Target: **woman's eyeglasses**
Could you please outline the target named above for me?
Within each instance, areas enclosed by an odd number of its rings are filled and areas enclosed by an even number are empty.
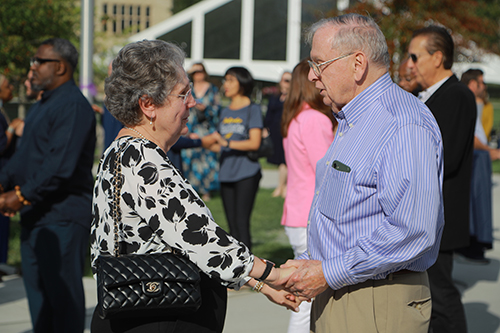
[[[173,95],[183,99],[183,103],[186,104],[187,104],[187,101],[190,95],[192,95],[193,85],[194,84],[190,83],[190,87],[188,91],[184,94],[171,94],[169,95]]]

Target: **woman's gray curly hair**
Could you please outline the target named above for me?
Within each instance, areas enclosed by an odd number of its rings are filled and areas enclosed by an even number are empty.
[[[185,74],[183,67],[185,55],[183,50],[175,44],[159,40],[145,40],[129,44],[122,48],[112,63],[112,73],[105,81],[105,91],[106,97],[104,103],[112,115],[124,125],[133,126],[139,124],[143,117],[139,105],[139,99],[145,96],[151,99],[152,103],[157,106],[163,105],[167,97],[171,92],[176,84],[180,82]]]

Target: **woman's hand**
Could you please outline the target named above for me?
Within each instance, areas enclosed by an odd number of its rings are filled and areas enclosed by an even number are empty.
[[[284,289],[287,284],[290,277],[294,272],[297,269],[294,267],[289,267],[285,268],[273,268],[270,274],[266,279],[264,282],[273,288],[277,290],[279,290]]]
[[[299,306],[301,302],[299,299],[292,294],[283,290],[279,291],[274,289],[267,285],[263,285],[265,286],[260,290],[270,301],[276,304],[286,307],[286,308],[295,312],[299,312]]]

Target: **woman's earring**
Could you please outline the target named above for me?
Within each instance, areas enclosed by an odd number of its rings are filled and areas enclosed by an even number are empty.
[[[150,125],[152,125],[153,124],[152,115],[150,118]]]

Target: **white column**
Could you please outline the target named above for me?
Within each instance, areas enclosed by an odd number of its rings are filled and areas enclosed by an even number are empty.
[[[91,87],[93,84],[93,43],[94,28],[93,30],[94,8],[94,0],[81,0],[81,27],[80,50],[80,86],[83,94],[92,104],[93,98],[91,94]]]
[[[254,0],[242,0],[242,11],[241,18],[242,18],[241,27],[240,55],[241,62],[248,66],[252,60],[253,46],[253,37],[254,15]]]
[[[301,0],[288,0],[288,4],[287,43],[286,61],[289,67],[288,70],[292,70],[296,64],[300,61],[300,44],[302,31],[301,30]]]
[[[193,16],[192,25],[191,58],[195,63],[203,59],[204,41],[204,24],[205,12],[200,11]]]

